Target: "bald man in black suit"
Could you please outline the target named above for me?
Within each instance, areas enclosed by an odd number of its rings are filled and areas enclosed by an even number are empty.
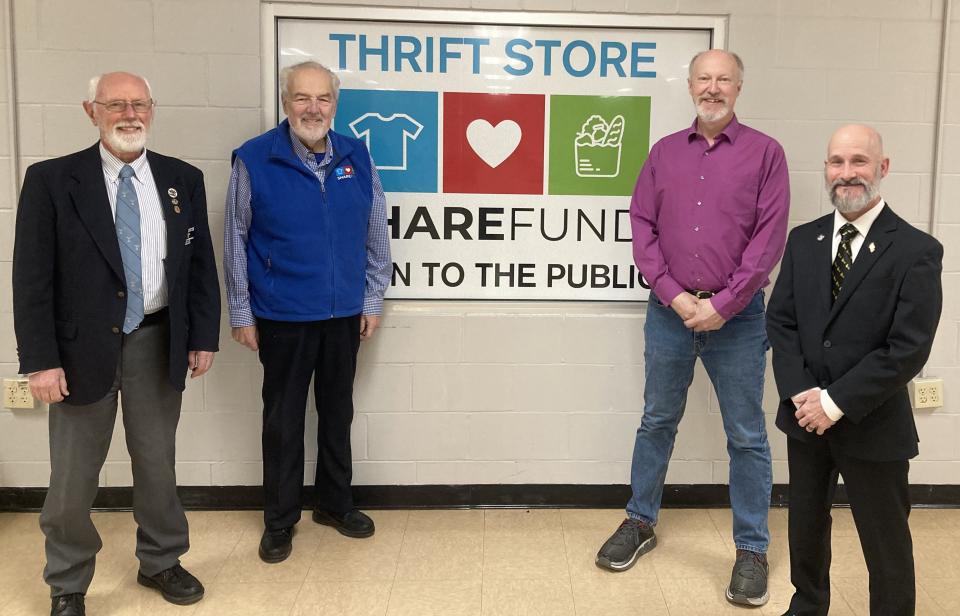
[[[838,478],[842,474],[869,572],[871,615],[904,616],[915,614],[915,574],[909,525],[908,460],[918,454],[918,438],[906,385],[919,372],[929,356],[941,310],[942,244],[903,221],[879,195],[879,182],[890,171],[880,135],[869,126],[851,125],[840,128],[831,138],[825,163],[826,188],[837,211],[799,227],[790,234],[780,272],[767,310],[768,332],[773,351],[773,367],[780,398],[777,426],[787,434],[790,478],[789,521],[791,577],[795,590],[787,615],[827,615],[830,601],[830,508]]]

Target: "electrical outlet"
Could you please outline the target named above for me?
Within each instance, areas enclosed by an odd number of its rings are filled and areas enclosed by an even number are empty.
[[[13,379],[4,379],[4,407],[12,409],[17,408],[35,408],[35,401],[30,391],[28,378],[15,378]]]
[[[914,378],[911,383],[912,400],[914,409],[933,408],[943,407],[944,402],[944,397],[943,380],[940,378]]]

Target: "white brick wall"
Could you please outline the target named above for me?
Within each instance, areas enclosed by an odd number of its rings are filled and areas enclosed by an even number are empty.
[[[633,436],[639,421],[643,389],[643,306],[614,305],[388,302],[383,330],[361,350],[353,441],[357,484],[558,483],[627,483]],[[206,174],[212,229],[219,245],[230,150],[261,130],[260,5],[259,0],[0,0],[13,6],[17,67],[0,64],[0,377],[17,372],[12,324],[11,269],[14,213],[10,185],[6,73],[16,70],[21,166],[92,144],[97,134],[79,109],[89,75],[122,68],[147,74],[159,103],[152,147],[197,164]],[[789,157],[793,202],[791,225],[801,223],[831,209],[822,189],[822,162],[828,136],[842,122],[865,121],[881,129],[893,167],[882,191],[901,215],[923,226],[929,219],[942,0],[419,0],[364,0],[356,4],[500,10],[729,14],[729,46],[747,62],[746,81],[738,109],[742,120],[779,138]],[[260,369],[255,355],[233,343],[225,322],[215,370],[186,389],[178,444],[178,474],[184,485],[258,484],[260,480]],[[920,483],[957,483],[960,471],[960,212],[960,3],[953,1],[941,201],[937,233],[946,246],[944,315],[927,373],[947,381],[946,408],[917,414],[922,454],[912,463],[911,479]],[[667,480],[676,483],[724,483],[728,478],[725,443],[715,397],[703,370],[698,368]],[[43,486],[49,473],[45,411],[0,411],[0,486]],[[128,485],[132,481],[120,424],[101,477],[104,485]],[[786,482],[785,442],[768,416],[776,482]],[[314,472],[316,418],[308,412],[306,477]],[[768,370],[766,408],[773,412],[776,397]],[[0,51],[8,44],[5,24],[0,24]]]

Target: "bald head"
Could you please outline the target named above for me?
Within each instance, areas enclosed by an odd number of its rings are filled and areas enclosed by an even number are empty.
[[[88,101],[99,100],[103,100],[101,96],[101,87],[110,87],[116,84],[134,83],[142,85],[146,90],[148,98],[152,96],[151,88],[146,78],[136,74],[120,71],[101,74],[93,77],[89,80],[88,87]]]
[[[883,159],[883,144],[881,135],[872,127],[861,124],[851,124],[843,126],[835,131],[829,141],[827,155],[829,160],[831,152],[842,147],[855,147],[868,152],[879,160]]]
[[[743,79],[744,67],[742,60],[736,53],[718,49],[712,49],[697,53],[690,61],[688,71],[688,77],[692,79],[699,68],[698,63],[704,61],[712,65],[720,63],[725,66],[727,72],[736,76],[736,81],[741,82]]]
[[[849,220],[854,220],[880,202],[879,184],[889,171],[889,160],[884,156],[882,139],[879,133],[871,127],[860,124],[850,124],[842,127],[835,131],[828,144],[825,171],[826,188],[833,204],[839,212]]]

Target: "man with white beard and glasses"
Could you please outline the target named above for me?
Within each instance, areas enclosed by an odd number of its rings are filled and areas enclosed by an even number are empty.
[[[318,62],[308,61],[283,69],[279,77],[285,119],[279,126],[243,144],[233,155],[233,170],[228,189],[225,222],[225,275],[233,339],[259,354],[263,371],[263,440],[264,528],[258,556],[267,563],[280,563],[291,554],[294,528],[301,515],[304,472],[304,427],[308,389],[313,378],[318,424],[313,520],[354,539],[373,535],[374,521],[354,507],[351,487],[352,473],[350,430],[353,417],[353,384],[360,341],[371,339],[380,322],[384,292],[390,280],[391,264],[384,193],[377,171],[364,142],[330,130],[338,102],[339,78]]]
[[[836,211],[792,230],[768,310],[768,331],[773,351],[773,367],[780,398],[776,425],[788,435],[790,571],[795,592],[785,616],[827,616],[830,603],[831,519],[830,510],[838,479],[841,474],[869,573],[870,615],[913,616],[915,609],[915,576],[909,520],[910,506],[908,483],[909,460],[918,454],[918,437],[906,385],[920,371],[929,356],[942,309],[941,277],[943,248],[938,241],[899,218],[880,195],[879,186],[891,167],[878,132],[865,125],[849,125],[836,130],[829,143],[825,165],[825,186]]]
[[[84,616],[84,596],[93,578],[96,555],[103,543],[89,516],[114,429],[119,395],[133,478],[133,511],[137,526],[138,583],[158,590],[167,601],[183,606],[202,599],[204,586],[179,564],[189,547],[187,520],[176,491],[175,443],[186,373],[198,378],[211,368],[219,337],[220,293],[209,230],[202,172],[186,162],[145,150],[155,107],[148,82],[138,75],[118,72],[91,78],[89,98],[82,107],[101,135],[98,143],[85,150],[28,167],[18,204],[13,269],[14,317],[21,373],[28,374],[32,396],[49,405],[50,484],[39,521],[46,538],[44,579],[51,589],[53,616]]]
[[[725,598],[736,604],[758,606],[768,602],[767,579],[768,518],[772,473],[762,402],[766,349],[763,288],[783,251],[789,205],[788,173],[783,150],[775,140],[738,122],[733,109],[743,84],[743,65],[738,56],[720,49],[698,53],[689,64],[688,88],[698,116],[690,127],[661,139],[652,148],[638,178],[631,205],[634,256],[636,264],[652,288],[645,323],[645,365],[644,414],[636,436],[631,471],[632,497],[626,507],[627,518],[598,551],[596,565],[615,571],[626,570],[656,545],[655,527],[669,461],[698,356],[703,363],[717,394],[730,457],[729,486],[736,557]]]

